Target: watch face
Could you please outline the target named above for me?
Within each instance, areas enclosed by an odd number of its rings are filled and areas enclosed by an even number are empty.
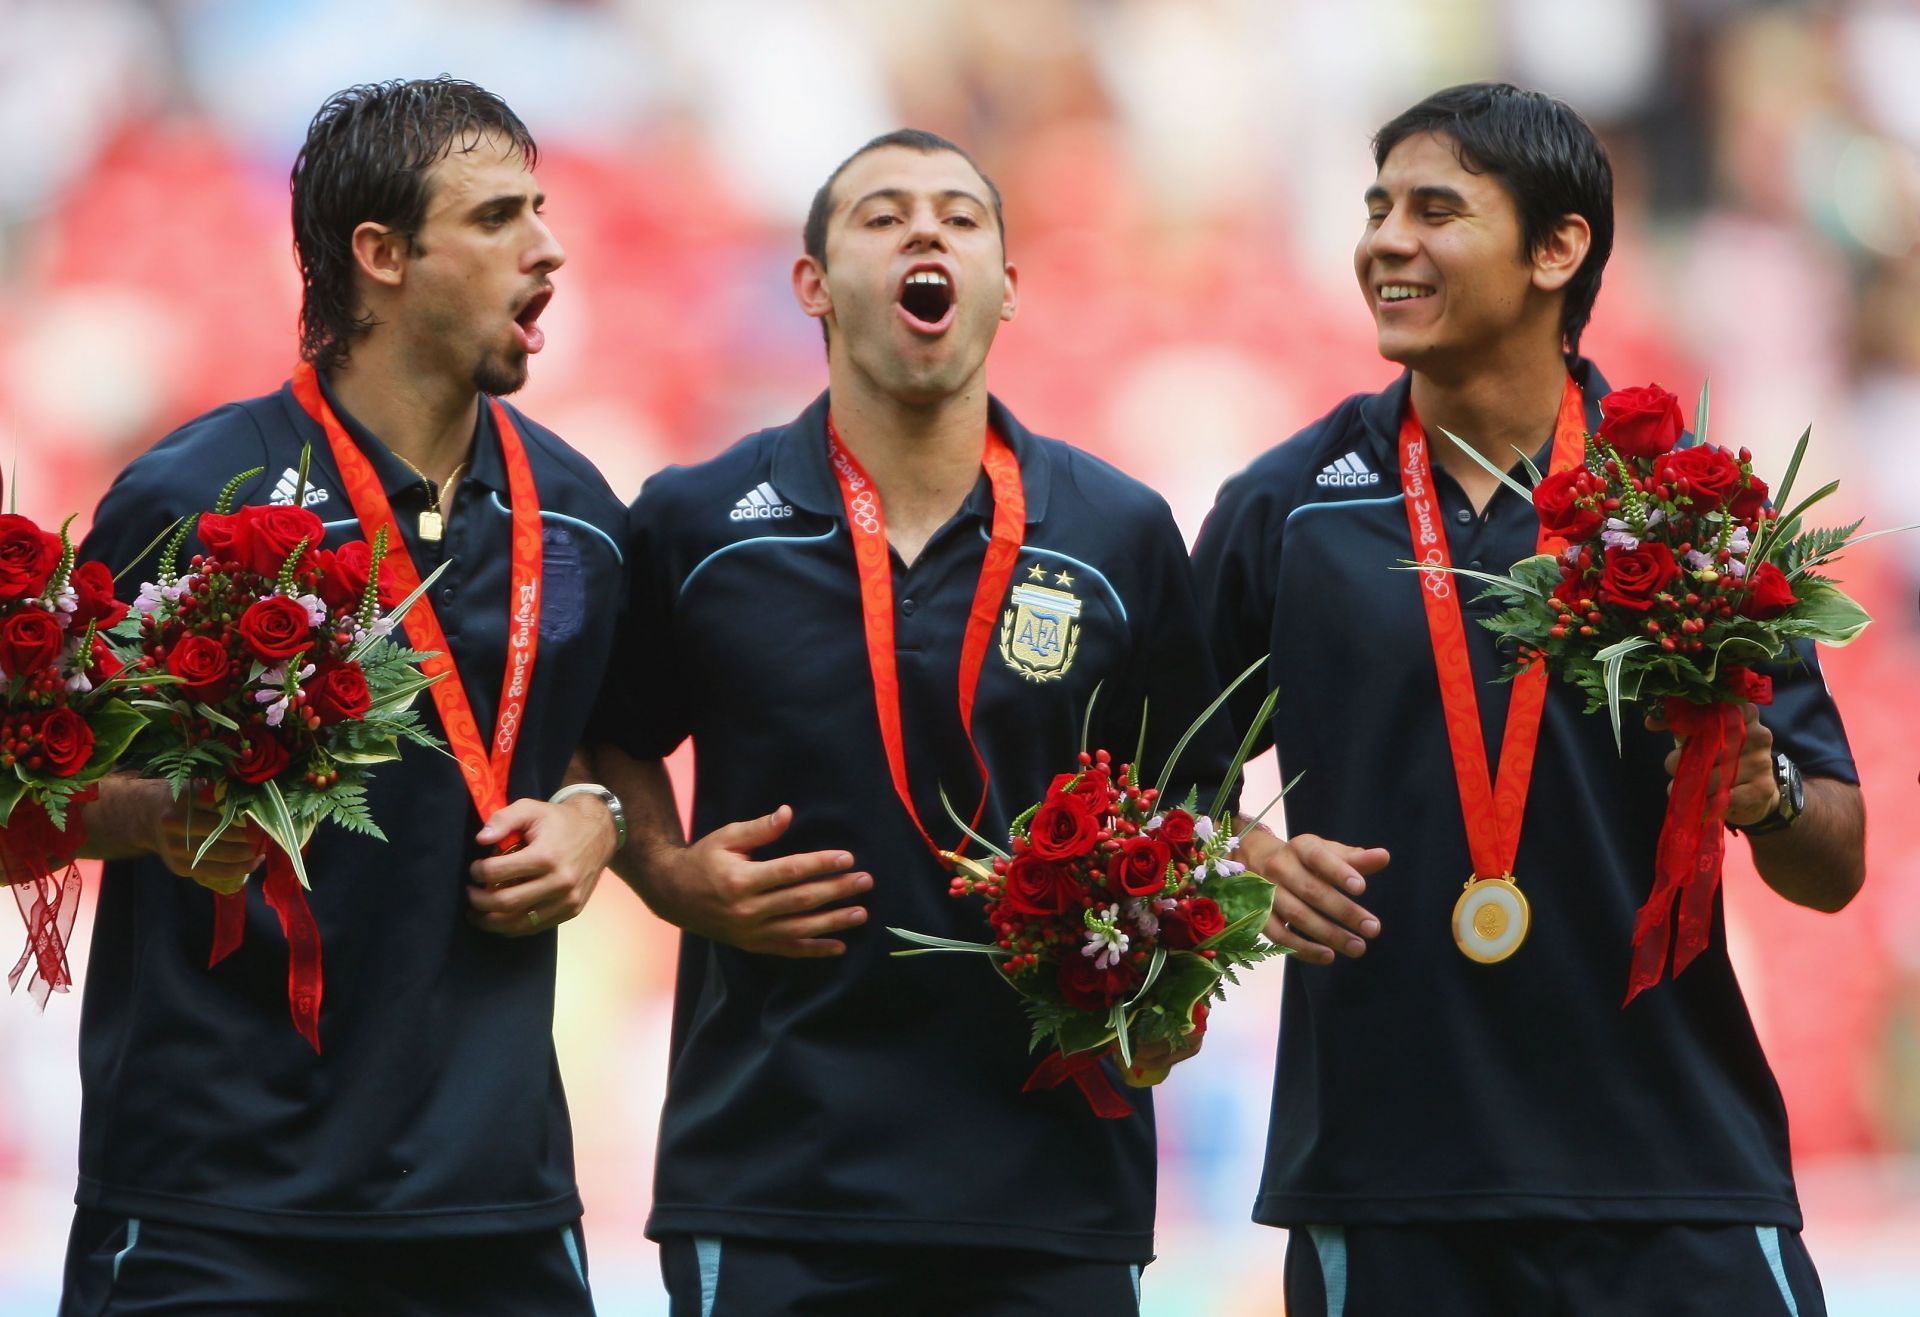
[[[1797,767],[1783,752],[1776,758],[1776,774],[1781,796],[1779,812],[1788,819],[1798,816],[1804,805],[1804,781]]]

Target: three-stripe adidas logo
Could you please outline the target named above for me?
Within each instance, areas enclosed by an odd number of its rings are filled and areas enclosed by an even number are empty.
[[[728,514],[729,519],[737,522],[773,519],[783,519],[793,517],[795,511],[769,483],[764,481],[738,500]]]
[[[300,478],[298,470],[290,467],[282,472],[268,500],[272,505],[291,506],[294,502],[294,497]],[[311,506],[329,501],[329,491],[309,483],[304,493],[303,506]]]
[[[1353,487],[1379,485],[1381,479],[1379,474],[1369,469],[1357,452],[1350,452],[1322,468],[1316,478],[1316,484],[1322,487]]]

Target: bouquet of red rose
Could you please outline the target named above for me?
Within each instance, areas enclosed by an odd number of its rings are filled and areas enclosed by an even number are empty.
[[[128,607],[115,599],[111,572],[98,562],[78,563],[65,525],[56,536],[22,515],[0,514],[0,766],[0,882],[11,887],[27,927],[27,945],[8,977],[12,989],[31,966],[30,991],[43,1008],[50,993],[71,988],[64,947],[77,911],[81,877],[73,862],[85,840],[80,808],[98,793],[95,784],[113,768],[143,724],[142,717],[117,696],[121,666],[101,632],[123,619]]]
[[[230,481],[212,512],[181,523],[162,552],[158,580],[145,583],[121,633],[138,644],[128,667],[137,673],[149,730],[135,743],[128,765],[169,782],[176,797],[209,806],[201,853],[235,824],[251,824],[271,840],[261,889],[288,938],[291,956],[290,997],[295,1024],[318,1052],[319,938],[302,891],[308,884],[301,852],[321,821],[384,839],[364,800],[371,765],[398,758],[402,741],[443,749],[410,705],[434,681],[417,670],[425,656],[390,638],[403,614],[431,583],[431,577],[405,600],[384,613],[380,574],[386,537],[321,549],[324,527],[314,514],[299,505],[230,508],[234,493],[255,471]],[[239,947],[244,931],[244,893],[217,897],[212,964]],[[193,556],[184,575],[177,570],[179,555],[195,523],[206,553]]]
[[[1161,799],[1164,785],[1194,729],[1190,728],[1170,758],[1159,787],[1145,785],[1134,764],[1114,765],[1107,750],[1080,753],[1076,770],[1056,776],[1043,799],[1013,821],[1005,849],[966,829],[994,857],[988,862],[953,855],[952,896],[982,899],[995,939],[977,944],[891,928],[923,949],[894,952],[897,956],[959,950],[987,955],[1005,981],[1023,996],[1033,1025],[1030,1048],[1055,1048],[1027,1081],[1025,1092],[1074,1081],[1101,1118],[1124,1118],[1133,1110],[1111,1085],[1097,1063],[1111,1052],[1131,1072],[1134,1052],[1150,1043],[1173,1042],[1205,1031],[1209,1000],[1222,997],[1238,968],[1285,952],[1260,936],[1272,908],[1273,884],[1233,858],[1240,841],[1225,807],[1255,738],[1250,730],[1208,813],[1199,813],[1197,791],[1172,809]],[[1263,726],[1274,704],[1271,694],[1254,725]],[[1227,698],[1224,694],[1200,717],[1202,723]]]
[[[1855,542],[1859,524],[1809,530],[1802,517],[1839,486],[1832,482],[1782,513],[1811,436],[1804,431],[1773,501],[1744,447],[1736,453],[1705,442],[1709,393],[1701,390],[1693,444],[1681,446],[1685,423],[1676,397],[1656,385],[1615,391],[1601,400],[1602,424],[1586,441],[1585,462],[1536,480],[1529,492],[1467,446],[1461,446],[1536,506],[1545,534],[1565,538],[1565,551],[1522,560],[1503,576],[1451,569],[1486,582],[1508,608],[1483,624],[1517,644],[1508,678],[1539,663],[1587,692],[1589,713],[1606,706],[1619,742],[1622,703],[1639,702],[1658,712],[1684,743],[1657,852],[1655,885],[1636,921],[1629,999],[1662,977],[1675,907],[1680,921],[1672,971],[1678,975],[1706,945],[1722,862],[1727,796],[1746,735],[1741,704],[1771,702],[1771,679],[1754,664],[1793,661],[1793,639],[1846,645],[1869,624],[1868,614],[1818,570]]]

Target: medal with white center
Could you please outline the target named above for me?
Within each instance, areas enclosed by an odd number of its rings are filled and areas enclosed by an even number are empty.
[[[1530,927],[1530,906],[1515,881],[1509,876],[1500,878],[1470,879],[1453,907],[1453,937],[1462,954],[1482,964],[1496,963],[1510,957],[1524,941]]]
[[[1452,938],[1464,956],[1483,965],[1503,961],[1518,951],[1530,927],[1530,907],[1512,876],[1544,707],[1548,673],[1539,663],[1513,680],[1495,784],[1478,709],[1478,683],[1471,665],[1458,590],[1450,570],[1451,552],[1437,495],[1426,435],[1409,397],[1398,440],[1402,487],[1419,587],[1428,626],[1448,740],[1474,874],[1452,906]],[[1584,398],[1571,377],[1564,384],[1548,469],[1557,474],[1580,463],[1585,449]],[[1547,535],[1543,526],[1537,537],[1537,551],[1550,554],[1564,549],[1564,541]]]

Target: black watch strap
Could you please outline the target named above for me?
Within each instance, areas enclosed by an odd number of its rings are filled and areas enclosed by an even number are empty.
[[[1795,823],[1804,809],[1804,782],[1798,767],[1783,751],[1774,757],[1774,774],[1779,794],[1779,800],[1774,810],[1752,824],[1740,826],[1736,829],[1750,837],[1767,835],[1787,830]]]

